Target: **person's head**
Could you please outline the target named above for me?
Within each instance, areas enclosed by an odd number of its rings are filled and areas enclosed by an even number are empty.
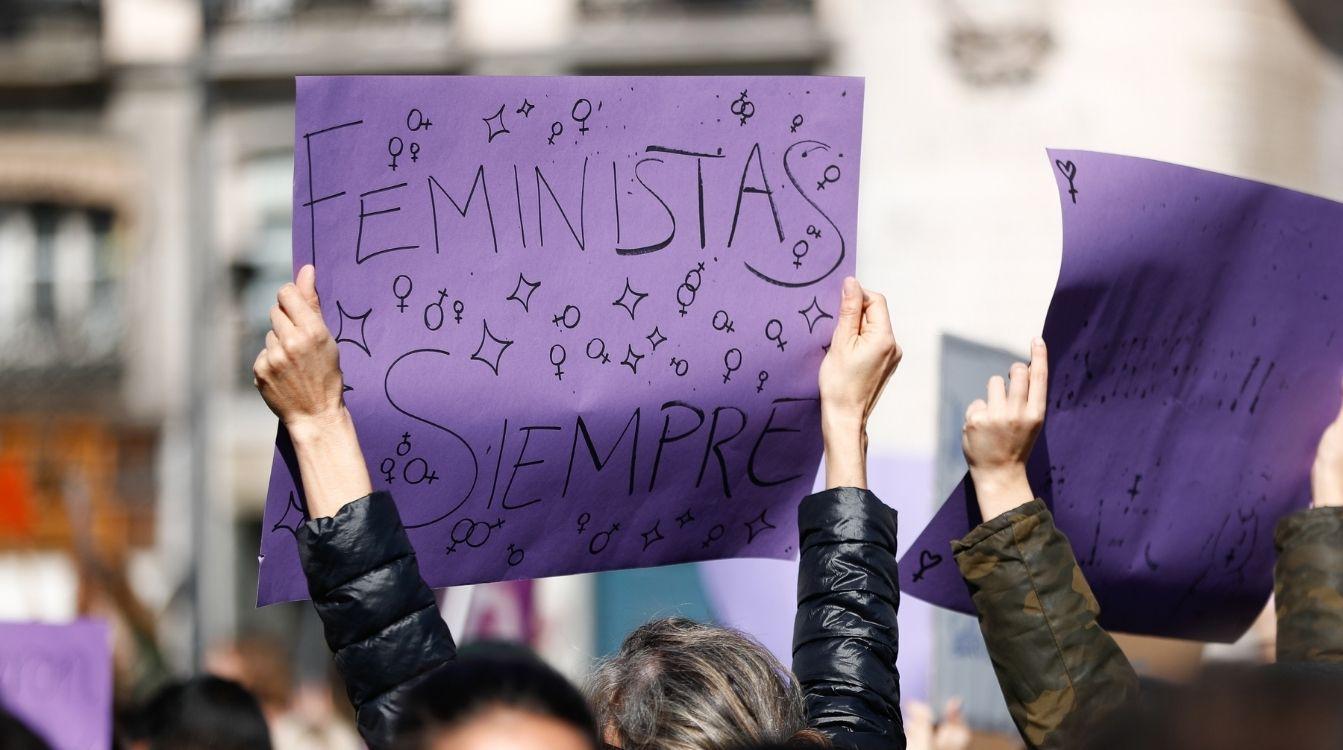
[[[212,676],[201,676],[171,684],[161,690],[140,713],[132,733],[133,747],[152,750],[271,750],[268,726],[257,699],[238,683]]]
[[[464,652],[410,692],[397,728],[395,750],[595,750],[598,746],[595,721],[582,694],[570,682],[531,653],[518,648],[499,646],[476,646]]]
[[[1343,667],[1329,664],[1283,664],[1266,667],[1222,666],[1209,669],[1194,683],[1161,690],[1157,699],[1148,694],[1140,704],[1107,719],[1101,727],[1085,730],[1088,736],[1076,745],[1096,750],[1115,750],[1137,747],[1153,750],[1180,750],[1199,746],[1224,750],[1335,750],[1343,746]]]
[[[792,674],[760,643],[737,631],[678,618],[655,620],[631,632],[617,653],[597,666],[587,689],[605,741],[624,750],[719,750],[804,741],[818,743],[821,736],[807,730],[801,689]]]

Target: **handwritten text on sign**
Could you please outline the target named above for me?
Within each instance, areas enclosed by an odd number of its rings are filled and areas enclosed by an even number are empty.
[[[739,556],[785,557],[796,550],[794,505],[811,486],[818,458],[816,371],[830,337],[841,278],[853,272],[863,82],[844,78],[364,78],[301,78],[298,83],[294,212],[295,265],[315,261],[324,313],[340,347],[347,392],[375,485],[393,492],[430,583],[446,585]],[[293,466],[278,450],[267,504],[259,598],[262,603],[305,597],[292,535],[305,516]]]

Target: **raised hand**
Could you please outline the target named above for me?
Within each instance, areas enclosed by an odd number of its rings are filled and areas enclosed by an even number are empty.
[[[1312,494],[1314,507],[1343,507],[1343,409],[1325,430],[1318,445],[1316,456],[1312,469]]]
[[[1033,499],[1033,493],[1026,478],[1026,463],[1043,423],[1047,401],[1047,350],[1043,340],[1036,337],[1031,346],[1031,365],[1015,363],[1010,370],[1010,384],[999,375],[988,380],[987,398],[974,401],[966,411],[962,440],[962,445],[983,517],[986,521]]]
[[[837,322],[830,347],[820,367],[819,382],[826,455],[827,486],[832,487],[845,486],[866,487],[865,459],[866,443],[866,422],[886,383],[900,362],[902,352],[895,339],[885,298],[876,292],[864,290],[855,278],[849,277],[844,282]]]

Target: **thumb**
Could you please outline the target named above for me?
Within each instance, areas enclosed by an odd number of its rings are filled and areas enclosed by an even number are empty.
[[[320,312],[320,303],[315,285],[315,267],[310,264],[306,264],[300,269],[296,278],[296,285],[304,300],[316,311]]]
[[[859,335],[860,322],[862,315],[863,292],[859,283],[854,277],[846,277],[843,283],[841,295],[841,301],[833,337],[834,342]]]

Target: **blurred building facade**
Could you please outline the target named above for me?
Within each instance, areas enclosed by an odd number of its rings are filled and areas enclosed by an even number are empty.
[[[274,290],[289,277],[294,75],[305,74],[836,73],[868,77],[858,267],[866,282],[887,290],[907,361],[872,424],[873,448],[932,465],[937,446],[938,342],[945,331],[1015,351],[1040,326],[1058,268],[1057,204],[1042,149],[1053,144],[1165,158],[1343,198],[1343,71],[1335,51],[1343,21],[1330,0],[1142,0],[1111,7],[1075,0],[0,0],[0,585],[23,595],[0,597],[0,617],[71,617],[89,587],[133,594],[158,627],[170,662],[184,666],[208,642],[252,626],[307,634],[306,653],[322,653],[305,607],[252,608],[256,548],[275,424],[250,385],[250,364],[261,343]],[[580,673],[593,651],[592,583],[581,577],[540,582],[536,589],[541,647],[571,673]],[[947,488],[933,485],[893,504],[931,505]]]

